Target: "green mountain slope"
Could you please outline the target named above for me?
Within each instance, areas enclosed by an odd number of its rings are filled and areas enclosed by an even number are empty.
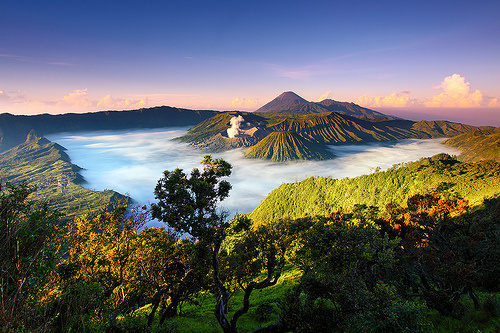
[[[493,160],[500,161],[500,128],[486,128],[466,133],[456,136],[445,141],[444,144],[462,150],[462,154],[458,158],[462,161],[475,161],[491,159]]]
[[[296,218],[308,215],[327,215],[341,208],[348,209],[357,204],[363,204],[383,208],[390,202],[403,202],[413,194],[422,193],[427,193],[437,190],[444,190],[469,200],[471,206],[481,203],[484,198],[500,193],[500,163],[492,161],[483,161],[475,163],[466,163],[457,161],[445,154],[440,154],[430,158],[425,158],[403,165],[397,165],[386,171],[360,176],[352,179],[346,178],[340,180],[320,177],[311,177],[300,182],[283,184],[271,192],[249,216],[255,221],[263,222],[286,217]]]
[[[381,118],[373,119],[352,117],[334,112],[316,113],[312,114],[225,112],[216,115],[191,128],[186,135],[178,139],[187,142],[196,147],[205,149],[212,152],[216,152],[241,147],[250,147],[255,145],[270,133],[275,132],[287,132],[296,133],[308,141],[320,144],[348,144],[366,142],[387,141],[407,139],[424,139],[451,136],[481,129],[477,127],[444,121],[421,121],[416,123],[412,121],[399,119],[385,119]],[[231,119],[240,116],[244,119],[239,126],[239,134],[232,138],[228,137],[227,131],[231,126]],[[267,156],[272,159],[273,154],[269,154],[264,151],[258,153],[253,150],[249,157],[254,155],[260,158]],[[303,156],[314,156],[312,152]],[[290,156],[295,154],[290,152]]]
[[[0,181],[5,182],[18,183],[24,181],[31,185],[36,185],[38,189],[35,193],[35,199],[42,199],[48,201],[51,207],[63,213],[69,218],[90,212],[94,212],[107,207],[115,202],[126,203],[128,198],[116,192],[109,190],[97,192],[88,190],[79,185],[85,182],[79,173],[80,169],[77,165],[71,164],[70,160],[63,147],[44,138],[36,136],[32,130],[25,142],[7,151],[0,153]]]
[[[281,132],[277,131],[271,133],[246,152],[245,156],[251,158],[269,159],[270,160],[279,162],[295,160],[320,160],[333,158],[333,154],[322,147],[322,146],[305,139],[297,133],[289,132]]]
[[[421,133],[425,133],[431,137],[451,137],[480,129],[493,129],[493,127],[486,126],[480,127],[458,123],[451,122],[447,121],[427,121],[423,120],[416,123],[411,128]]]
[[[333,112],[309,115],[293,118],[287,118],[276,124],[269,127],[270,131],[287,131],[296,132],[305,137],[320,143],[334,144],[343,143],[356,143],[364,141],[386,141],[411,138],[420,138],[423,136],[417,131],[412,130],[413,122],[402,120],[390,120],[377,122],[355,118]]]

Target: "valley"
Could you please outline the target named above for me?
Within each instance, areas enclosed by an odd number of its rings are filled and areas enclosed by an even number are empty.
[[[8,290],[26,290],[38,303],[31,313],[36,319],[33,327],[46,320],[54,332],[60,327],[78,331],[84,329],[130,331],[128,327],[140,327],[145,331],[174,329],[178,332],[214,331],[213,311],[222,328],[228,317],[244,331],[288,331],[296,327],[314,327],[312,331],[324,331],[332,323],[360,331],[375,324],[358,320],[362,316],[403,319],[412,316],[405,325],[418,332],[427,327],[473,327],[467,320],[481,304],[488,304],[491,291],[498,290],[498,201],[500,178],[497,129],[440,121],[411,121],[383,117],[349,104],[326,100],[326,104],[344,108],[344,112],[324,111],[317,103],[300,103],[288,106],[293,112],[279,111],[252,113],[235,111],[197,114],[194,110],[179,111],[180,119],[154,122],[154,116],[140,122],[136,117],[156,110],[126,112],[123,122],[117,117],[89,132],[91,122],[108,114],[87,115],[83,123],[76,122],[72,115],[66,116],[67,123],[37,123],[26,122],[19,133],[34,125],[20,144],[20,134],[12,135],[14,122],[1,123],[3,149],[0,153],[0,177],[4,183],[1,191],[3,227],[25,244],[18,248],[39,253],[24,256],[21,274],[40,277],[38,284]],[[217,284],[221,302],[231,302],[227,312],[215,303],[210,278]],[[494,327],[496,318],[490,317],[474,327],[478,329]],[[327,315],[329,319],[311,323],[310,313]],[[471,275],[464,278],[455,268],[464,264]],[[395,327],[391,320],[375,320],[377,326]],[[459,310],[466,323],[451,321]],[[221,176],[225,187],[211,192]],[[17,268],[2,261],[8,274]],[[348,300],[359,296],[359,307]],[[30,260],[44,269],[32,269]],[[312,302],[299,301],[303,294]],[[34,238],[42,248],[32,247]],[[446,270],[435,270],[436,262]],[[489,316],[488,307],[479,313]],[[177,111],[168,107],[166,115]],[[353,306],[360,308],[354,313],[349,309]],[[258,297],[249,294],[259,289]],[[81,315],[92,308],[90,316]]]

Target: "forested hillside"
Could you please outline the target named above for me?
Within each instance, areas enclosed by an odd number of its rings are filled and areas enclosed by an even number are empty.
[[[184,332],[265,333],[309,332],[342,333],[367,332],[421,333],[426,332],[496,332],[500,326],[500,303],[496,295],[500,290],[500,201],[498,187],[500,166],[498,162],[462,163],[443,154],[352,180],[312,179],[279,187],[282,196],[270,195],[276,204],[267,213],[269,218],[253,220],[244,215],[237,215],[229,222],[217,205],[229,195],[231,187],[227,179],[233,166],[223,160],[214,160],[209,154],[202,159],[203,169],[194,169],[188,174],[179,168],[165,171],[154,190],[157,202],[127,214],[124,206],[63,221],[40,200],[31,200],[34,189],[22,184],[0,187],[0,326],[3,332]],[[42,139],[31,136],[23,149],[37,151],[37,146],[58,149]],[[144,225],[153,216],[170,228],[149,228]],[[382,204],[382,195],[391,199],[391,203],[379,210],[367,204]],[[283,197],[292,184],[298,189],[291,196]],[[307,211],[312,201],[319,201],[316,211]],[[480,196],[494,196],[479,203]],[[305,209],[292,211],[299,204]],[[275,208],[279,215],[270,215]],[[194,238],[183,237],[187,232]]]
[[[424,158],[418,161],[394,166],[386,171],[380,171],[350,179],[346,178],[338,180],[333,178],[311,177],[300,182],[283,184],[271,192],[249,216],[252,220],[265,222],[284,217],[296,218],[308,215],[326,215],[338,209],[351,209],[354,205],[359,204],[378,207],[383,210],[389,202],[403,202],[409,197],[418,193],[428,193],[438,190],[445,190],[452,195],[469,200],[469,205],[475,205],[481,203],[483,199],[500,193],[500,163],[492,161],[485,161],[473,163],[463,163],[445,154],[440,154],[429,158]]]
[[[59,210],[68,219],[86,213],[93,213],[100,210],[105,209],[114,204],[126,204],[130,199],[112,190],[98,191],[93,191],[86,189],[81,186],[85,181],[79,173],[80,168],[71,162],[63,147],[44,138],[36,135],[34,131],[31,131],[25,142],[7,151],[0,153],[0,178],[2,182],[9,182],[15,184],[24,182],[39,189],[35,193],[35,200],[44,200],[48,202],[50,208]]]
[[[458,156],[458,160],[470,162],[490,159],[500,161],[500,128],[487,128],[462,134],[449,139],[444,142],[446,145],[460,149],[463,152]]]

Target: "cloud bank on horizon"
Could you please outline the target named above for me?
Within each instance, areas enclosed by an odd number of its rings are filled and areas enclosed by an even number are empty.
[[[399,93],[394,93],[384,96],[378,96],[374,97],[363,95],[358,98],[355,103],[368,108],[392,107],[397,108],[416,107],[441,108],[459,108],[500,107],[499,98],[486,96],[479,90],[471,91],[469,82],[466,82],[466,78],[458,74],[454,74],[445,78],[440,84],[431,88],[437,90],[442,90],[443,92],[426,99],[411,99],[409,90]]]
[[[367,108],[388,110],[393,109],[421,110],[425,109],[437,111],[441,108],[458,108],[465,109],[484,108],[499,109],[497,114],[500,118],[500,98],[488,96],[478,89],[471,91],[470,83],[466,82],[466,78],[456,73],[444,78],[440,85],[431,86],[432,90],[442,91],[428,98],[412,98],[410,91],[395,92],[384,96],[369,96],[365,94],[358,97],[354,103]],[[31,100],[20,91],[10,92],[0,91],[0,105],[8,109],[11,108],[13,113],[27,114],[81,112],[112,110],[128,110],[165,105],[181,107],[183,105],[168,104],[174,99],[172,95],[166,96],[159,95],[151,96],[146,95],[136,98],[114,98],[109,94],[99,99],[93,99],[89,96],[88,88],[76,90],[66,95],[57,100],[51,101]],[[215,108],[221,110],[234,110],[253,111],[268,101],[238,97],[227,103]],[[331,97],[332,92],[327,91],[319,96],[318,102]],[[193,99],[193,95],[177,96],[178,103],[182,104],[182,98]]]
[[[484,0],[479,4],[466,0],[420,1],[416,2],[394,1],[375,2],[366,0],[337,2],[312,0],[306,2],[274,1],[165,1],[146,6],[137,1],[118,6],[90,0],[83,7],[77,2],[59,3],[25,0],[5,2],[0,13],[0,112],[19,114],[60,113],[131,109],[167,105],[179,108],[254,111],[284,91],[293,91],[311,102],[325,97],[345,102],[353,102],[376,109],[424,110],[437,115],[445,108],[458,108],[460,113],[477,108],[500,111],[499,65],[500,41],[498,14],[500,7],[499,0]],[[483,121],[487,125],[498,113]]]

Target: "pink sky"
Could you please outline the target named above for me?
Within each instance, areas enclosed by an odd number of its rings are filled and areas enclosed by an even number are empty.
[[[195,0],[156,2],[150,5],[130,0],[116,4],[94,0],[79,2],[46,2],[24,0],[3,2],[0,18],[0,113],[25,114],[80,112],[133,109],[163,105],[193,109],[236,110],[253,111],[285,91],[292,91],[310,101],[328,98],[357,104],[387,113],[406,114],[412,119],[425,115],[455,121],[465,120],[478,124],[499,126],[500,110],[500,1],[484,0],[479,4],[470,0],[372,1],[292,1],[286,0],[224,1],[205,1]]]
[[[471,84],[461,74],[453,74],[444,78],[440,84],[429,87],[429,96],[417,96],[409,91],[394,92],[379,96],[372,96],[364,94],[353,100],[347,100],[362,106],[393,115],[413,120],[432,120],[443,119],[477,125],[485,125],[500,126],[500,102],[498,97],[489,96],[487,92],[471,88]],[[165,105],[195,109],[236,110],[251,111],[255,110],[276,96],[271,96],[266,99],[238,97],[221,97],[217,100],[212,97],[194,94],[147,94],[127,95],[117,98],[109,94],[102,96],[89,92],[86,88],[73,91],[65,95],[48,98],[38,98],[21,91],[13,91],[7,92],[0,89],[0,107],[7,112],[15,114],[26,114],[84,112],[108,110],[126,110]],[[312,101],[319,101],[329,98],[345,101],[338,98],[330,90],[323,93],[318,93],[317,97],[311,96],[304,97]]]

